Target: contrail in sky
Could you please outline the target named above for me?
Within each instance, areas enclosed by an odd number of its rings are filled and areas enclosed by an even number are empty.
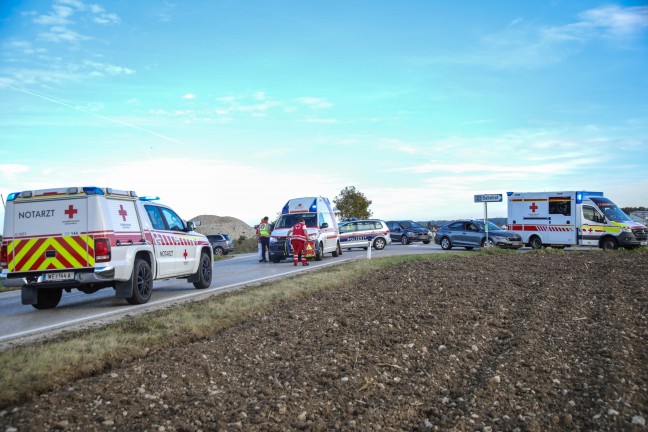
[[[10,84],[5,83],[6,86],[20,92],[40,98],[75,110],[119,125],[136,129],[150,134],[165,140],[175,143],[180,143],[177,140],[155,132],[141,127],[94,113],[82,109],[61,100],[34,92],[15,87]]]

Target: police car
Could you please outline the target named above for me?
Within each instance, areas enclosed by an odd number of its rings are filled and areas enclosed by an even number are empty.
[[[350,249],[354,247],[358,247],[367,250],[370,243],[374,249],[379,250],[384,249],[386,245],[391,244],[390,231],[385,221],[374,219],[369,220],[354,220],[344,221],[339,224],[340,236],[340,244],[342,248]]]

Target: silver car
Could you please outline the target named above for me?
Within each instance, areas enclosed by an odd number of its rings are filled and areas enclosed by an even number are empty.
[[[463,247],[468,250],[478,247],[485,247],[487,244],[485,228],[484,222],[480,220],[459,220],[451,223],[437,229],[434,239],[435,243],[441,246],[444,250],[448,250],[454,247]],[[492,246],[503,248],[519,249],[523,246],[522,239],[520,235],[503,229],[491,222],[488,222],[488,243]]]

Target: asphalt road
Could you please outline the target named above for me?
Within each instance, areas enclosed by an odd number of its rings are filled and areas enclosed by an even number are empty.
[[[155,282],[152,298],[147,304],[135,306],[127,304],[125,300],[115,298],[113,289],[104,289],[92,294],[87,294],[74,290],[70,293],[64,292],[61,302],[56,308],[48,310],[37,310],[28,305],[21,305],[20,290],[0,293],[0,348],[5,348],[60,332],[81,327],[100,326],[128,315],[134,315],[185,301],[190,301],[251,285],[326,266],[339,264],[353,260],[368,258],[368,252],[361,249],[354,249],[350,251],[344,250],[342,256],[335,258],[327,253],[322,261],[310,261],[309,267],[295,266],[288,260],[277,264],[269,263],[259,263],[255,254],[242,254],[216,261],[213,266],[214,272],[211,287],[205,290],[197,290],[183,279],[178,279]],[[371,250],[371,257],[381,257],[393,255],[429,253],[447,253],[434,244],[425,245],[418,243],[405,246],[394,242],[381,251]],[[457,252],[464,251],[460,247]]]

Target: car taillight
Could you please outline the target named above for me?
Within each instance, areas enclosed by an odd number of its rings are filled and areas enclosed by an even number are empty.
[[[0,255],[0,267],[3,268],[7,268],[8,256],[7,251],[7,247],[6,245],[2,245]]]
[[[111,248],[109,240],[105,238],[95,239],[95,262],[106,262],[111,260]]]

